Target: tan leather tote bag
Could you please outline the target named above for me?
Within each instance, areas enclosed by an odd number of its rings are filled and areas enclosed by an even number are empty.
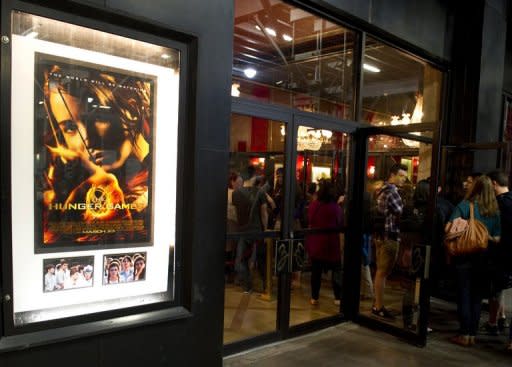
[[[445,236],[444,243],[449,254],[453,256],[458,256],[481,252],[488,248],[488,244],[489,234],[487,229],[483,223],[474,218],[474,204],[470,201],[470,218],[467,220],[461,218],[457,218],[451,225],[448,232]]]

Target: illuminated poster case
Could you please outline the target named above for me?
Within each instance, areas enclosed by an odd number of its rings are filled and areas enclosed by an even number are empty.
[[[47,321],[172,301],[174,297],[174,252],[176,233],[176,207],[180,78],[180,50],[140,41],[22,12],[12,12],[11,129],[12,303],[14,327]]]

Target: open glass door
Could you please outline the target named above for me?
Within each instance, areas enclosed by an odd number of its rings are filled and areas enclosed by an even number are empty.
[[[432,246],[439,246],[433,233],[433,217],[437,184],[435,177],[432,173],[438,170],[433,163],[433,144],[428,132],[421,132],[421,139],[412,134],[397,134],[390,133],[366,135],[367,153],[364,175],[364,187],[361,211],[362,225],[361,253],[359,319],[364,324],[379,324],[385,329],[392,330],[419,344],[425,344],[428,324],[429,290],[428,281]]]

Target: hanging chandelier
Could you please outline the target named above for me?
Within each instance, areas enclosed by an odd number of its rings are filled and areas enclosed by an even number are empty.
[[[299,126],[297,133],[297,151],[311,150],[316,151],[320,149],[323,144],[331,144],[332,131],[328,130],[320,129],[316,129],[304,126]],[[284,136],[285,134],[285,127],[283,124],[281,127],[281,135]]]
[[[418,94],[415,107],[412,116],[408,113],[403,113],[401,118],[396,115],[392,116],[390,124],[394,126],[399,125],[407,125],[415,123],[420,123],[422,119],[423,115],[422,106],[423,108],[423,97]],[[420,144],[418,141],[411,140],[402,138],[403,143],[410,147],[414,148],[418,148]],[[419,136],[422,134],[419,132],[413,132],[410,134]]]

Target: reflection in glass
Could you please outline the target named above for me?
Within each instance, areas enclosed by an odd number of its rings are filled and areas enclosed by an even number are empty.
[[[361,277],[360,312],[380,320],[414,332],[418,331],[420,287],[424,269],[428,234],[427,221],[427,208],[431,201],[430,192],[431,145],[419,141],[415,147],[407,145],[391,150],[377,148],[371,143],[383,139],[401,139],[388,136],[370,136],[369,141],[369,152],[366,171],[367,180],[363,203],[363,224],[364,234],[361,242],[362,260]]]
[[[293,273],[290,319],[290,326],[338,314],[342,300],[342,255],[344,243],[344,234],[340,233],[345,223],[345,203],[347,179],[349,136],[345,133],[305,126],[298,126],[297,144],[296,181],[297,193],[294,212],[294,229],[304,231],[306,252],[306,260],[302,271]]]
[[[362,90],[363,108],[362,120],[375,125],[405,125],[423,122],[437,122],[440,117],[440,108],[442,77],[442,73],[424,62],[373,39],[369,36],[366,41],[363,68],[363,86]]]
[[[354,33],[333,23],[290,5],[280,1],[264,2],[257,2],[250,0],[235,0],[235,11],[233,77],[232,95],[248,98],[270,103],[282,104],[307,111],[324,113],[343,119],[351,119],[353,45]]]
[[[233,114],[230,131],[230,175],[227,181],[227,238],[225,248],[225,319],[224,342],[228,343],[276,330],[277,284],[274,278],[274,239],[268,237],[269,231],[277,231],[281,228],[284,199],[284,150],[285,136],[280,132],[284,127],[282,122],[242,115]]]

